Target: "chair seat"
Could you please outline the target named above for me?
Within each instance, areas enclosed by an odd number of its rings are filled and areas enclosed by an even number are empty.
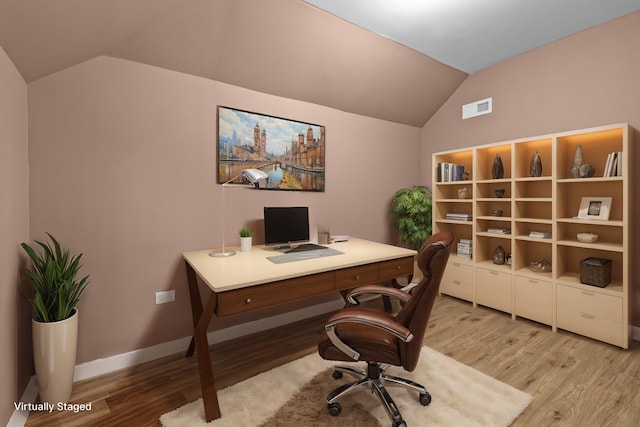
[[[354,324],[345,324],[341,325],[337,325],[336,332],[339,337],[344,341],[349,343],[352,348],[360,353],[360,360],[365,361],[374,361],[399,366],[403,365],[400,359],[399,341],[396,337],[386,331],[372,328],[366,325]],[[321,357],[327,360],[351,362],[355,361],[352,359],[333,344],[326,333],[321,338],[318,345],[318,351]]]

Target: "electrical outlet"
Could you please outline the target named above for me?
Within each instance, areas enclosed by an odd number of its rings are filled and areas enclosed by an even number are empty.
[[[171,290],[169,291],[160,291],[155,293],[156,304],[162,304],[175,301],[175,290]]]

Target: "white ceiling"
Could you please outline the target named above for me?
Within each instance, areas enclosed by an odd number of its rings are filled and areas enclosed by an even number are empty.
[[[640,9],[640,0],[304,0],[345,20],[398,42],[466,73],[472,73],[517,55],[574,33]]]
[[[457,89],[470,73],[579,30],[640,9],[640,0],[182,0],[0,0],[0,45],[28,83],[102,55],[138,62],[283,97],[326,106],[344,111],[418,127],[423,126]]]

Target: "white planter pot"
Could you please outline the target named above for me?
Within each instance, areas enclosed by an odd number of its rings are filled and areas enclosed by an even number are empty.
[[[78,321],[78,313],[77,308],[72,316],[62,321],[45,323],[32,320],[33,349],[36,374],[38,380],[40,401],[55,404],[61,402],[65,403],[70,401],[76,360]]]
[[[252,237],[241,237],[241,251],[245,252],[250,251],[251,251],[252,243]]]

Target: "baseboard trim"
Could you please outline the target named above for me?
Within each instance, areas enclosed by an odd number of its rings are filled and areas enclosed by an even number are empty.
[[[74,382],[91,378],[178,353],[185,352],[191,340],[190,336],[160,344],[76,365],[74,375]],[[344,306],[344,302],[341,298],[302,309],[234,326],[221,330],[207,333],[209,344],[214,344],[276,327],[337,310]],[[37,377],[32,376],[22,396],[20,401],[26,403],[35,403],[38,393]],[[15,410],[6,426],[10,427],[24,427],[30,411]]]

